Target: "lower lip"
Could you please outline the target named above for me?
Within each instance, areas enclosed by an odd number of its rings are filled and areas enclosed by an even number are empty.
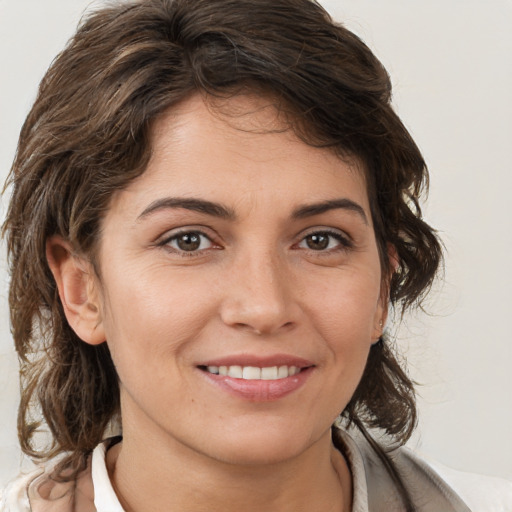
[[[302,387],[313,371],[314,367],[309,367],[304,369],[296,375],[285,378],[274,380],[250,380],[235,378],[213,374],[203,370],[199,371],[211,382],[218,386],[222,389],[240,398],[251,401],[258,402],[266,402],[278,400],[292,393]]]

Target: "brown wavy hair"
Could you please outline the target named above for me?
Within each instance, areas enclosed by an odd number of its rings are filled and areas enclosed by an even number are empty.
[[[78,471],[94,447],[100,442],[110,421],[120,413],[118,379],[106,343],[94,347],[81,341],[67,323],[54,280],[44,255],[47,238],[57,234],[69,241],[78,252],[94,258],[101,236],[101,222],[114,194],[144,172],[151,153],[151,129],[157,117],[198,90],[212,97],[226,97],[250,91],[271,96],[293,120],[294,131],[308,144],[332,149],[341,156],[354,156],[363,162],[383,274],[393,273],[387,250],[390,243],[396,250],[400,266],[389,284],[389,300],[400,311],[418,304],[431,285],[441,260],[441,247],[435,232],[422,218],[418,197],[428,184],[427,168],[419,149],[391,106],[391,84],[388,74],[374,54],[356,35],[332,20],[317,2],[309,0],[140,0],[107,6],[87,15],[64,50],[58,55],[42,80],[36,100],[22,128],[16,157],[8,180],[13,192],[4,226],[11,272],[10,299],[12,330],[21,365],[22,393],[18,423],[21,448],[32,457],[46,458],[67,450],[67,462]],[[361,428],[381,428],[395,443],[404,444],[417,423],[413,385],[393,354],[389,341],[382,339],[371,349],[364,377],[341,417]],[[34,436],[39,422],[47,423],[53,443],[45,448],[34,447]]]

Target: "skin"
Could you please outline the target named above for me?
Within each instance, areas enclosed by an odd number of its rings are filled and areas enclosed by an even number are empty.
[[[126,511],[227,511],[350,510],[351,477],[343,457],[331,446],[330,426],[349,401],[361,377],[371,344],[379,337],[386,314],[386,299],[364,175],[356,160],[343,161],[329,150],[310,147],[296,137],[267,98],[240,96],[213,106],[197,94],[163,116],[154,126],[152,158],[144,174],[115,196],[103,221],[99,254],[100,280],[86,259],[75,255],[67,242],[55,236],[48,243],[48,257],[70,325],[86,343],[97,344],[107,340],[120,378],[124,441],[109,451],[107,461],[113,485]],[[311,363],[308,376],[300,387],[277,400],[253,400],[237,396],[216,385],[197,365],[209,360],[250,355],[264,357],[279,354],[301,358]],[[164,203],[169,198],[214,201],[231,213],[230,219]],[[201,232],[199,247],[184,252],[182,232]],[[305,212],[304,207],[342,199],[336,208]]]

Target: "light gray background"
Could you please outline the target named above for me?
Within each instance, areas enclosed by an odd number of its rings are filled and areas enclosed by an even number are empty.
[[[501,476],[512,480],[512,260],[512,218],[511,211],[512,175],[510,155],[512,128],[512,0],[408,0],[325,0],[321,3],[336,17],[362,37],[382,60],[393,78],[395,106],[426,156],[431,172],[431,195],[425,210],[426,218],[440,230],[447,248],[445,284],[438,286],[428,305],[431,316],[419,315],[407,321],[398,334],[414,378],[423,383],[419,388],[420,426],[411,444],[430,457],[458,469]],[[48,65],[72,33],[89,0],[0,0],[0,178],[3,182],[13,157],[19,129],[35,96],[37,85]],[[20,460],[15,431],[18,394],[16,360],[11,347],[6,298],[7,278],[2,250],[0,284],[0,486],[18,471]]]

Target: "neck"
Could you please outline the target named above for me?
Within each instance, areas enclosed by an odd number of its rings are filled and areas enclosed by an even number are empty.
[[[143,439],[125,429],[123,442],[113,447],[107,454],[107,467],[116,492],[126,512],[153,512],[165,510],[169,512],[226,512],[243,510],[247,512],[289,512],[293,511],[338,512],[349,512],[351,503],[351,480],[350,473],[343,457],[332,445],[329,431],[300,455],[291,459],[270,464],[244,465],[225,463],[199,453],[166,436],[144,435]]]

